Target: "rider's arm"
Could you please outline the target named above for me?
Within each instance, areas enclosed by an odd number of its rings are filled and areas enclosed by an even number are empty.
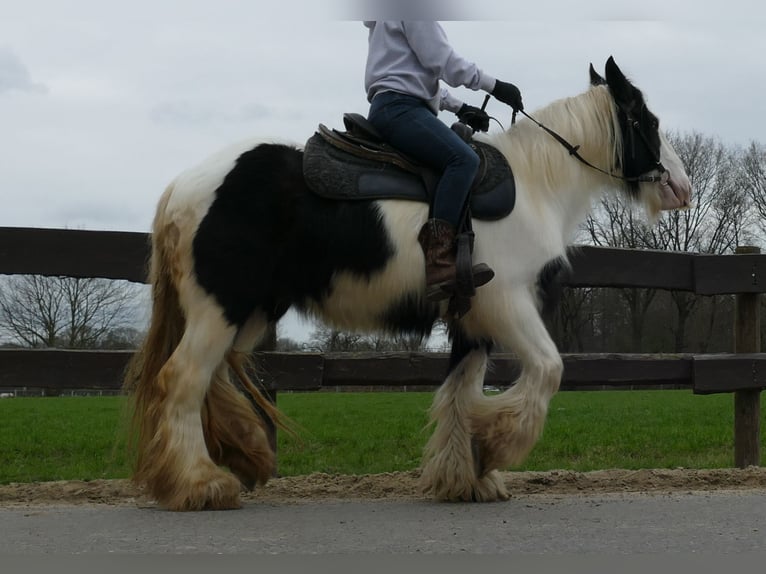
[[[454,87],[463,86],[473,90],[483,90],[491,93],[495,86],[495,78],[484,72],[475,64],[463,58],[456,53],[449,43],[446,34],[437,21],[408,21],[403,23],[404,30],[407,40],[420,63],[449,85]]]

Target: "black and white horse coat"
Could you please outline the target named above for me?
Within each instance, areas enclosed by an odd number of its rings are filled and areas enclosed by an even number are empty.
[[[272,475],[274,459],[264,431],[266,419],[280,416],[251,383],[242,364],[267,331],[291,307],[340,329],[401,331],[427,334],[448,305],[425,301],[424,259],[416,236],[428,215],[428,205],[401,200],[346,202],[323,199],[310,192],[302,175],[302,150],[292,146],[252,141],[228,148],[175,178],[160,200],[153,227],[151,274],[154,298],[151,328],[125,382],[135,395],[136,478],[164,506],[175,510],[238,507],[240,487],[264,482]],[[586,216],[594,199],[609,189],[621,191],[643,203],[651,215],[689,204],[690,184],[679,159],[662,134],[642,95],[609,59],[604,80],[592,71],[590,88],[584,94],[555,102],[534,115],[580,148],[581,156],[618,176],[655,173],[662,167],[670,173],[667,181],[644,183],[622,181],[574,161],[560,144],[526,119],[504,132],[483,138],[506,156],[516,177],[517,197],[514,213],[499,222],[474,221],[474,262],[486,262],[497,274],[489,284],[478,289],[469,314],[448,324],[453,347],[448,376],[435,397],[431,413],[435,426],[423,459],[423,491],[440,500],[498,500],[509,496],[498,471],[523,460],[541,434],[549,401],[560,385],[563,362],[540,317],[537,284],[539,272],[552,260],[565,260],[569,238]],[[489,350],[494,346],[517,353],[523,373],[506,392],[488,397],[482,392]],[[231,380],[232,373],[256,400],[256,409]],[[627,154],[624,139],[630,129],[641,136]]]

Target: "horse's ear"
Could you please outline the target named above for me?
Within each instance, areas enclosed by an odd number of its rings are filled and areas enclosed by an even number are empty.
[[[627,109],[631,109],[635,103],[637,90],[630,82],[622,72],[611,55],[606,63],[605,69],[606,75],[606,81],[616,102]]]
[[[607,61],[605,67],[607,81],[611,82],[612,79],[616,80],[620,80],[626,82],[627,80],[612,56],[610,56]]]
[[[606,84],[606,80],[596,71],[592,63],[591,63],[589,68],[590,80],[591,85],[594,86],[602,85]]]

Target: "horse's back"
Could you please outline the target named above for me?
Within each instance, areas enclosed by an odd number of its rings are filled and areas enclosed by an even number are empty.
[[[177,175],[168,187],[166,192],[169,196],[166,202],[161,201],[157,209],[165,212],[167,218],[171,219],[186,216],[191,212],[198,213],[200,219],[206,212],[213,200],[217,189],[221,186],[227,176],[235,167],[239,158],[245,153],[258,147],[262,142],[255,139],[247,139],[223,148],[212,154],[195,165],[186,169]]]

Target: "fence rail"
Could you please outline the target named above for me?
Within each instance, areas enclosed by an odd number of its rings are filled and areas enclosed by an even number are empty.
[[[572,287],[631,287],[686,291],[704,295],[766,292],[766,254],[750,253],[735,255],[702,255],[693,253],[580,246],[572,249],[570,255],[573,271],[564,283]],[[94,277],[142,282],[146,281],[145,265],[149,254],[149,234],[133,232],[97,231],[0,227],[0,274],[31,274],[51,276]]]
[[[567,391],[600,388],[686,388],[698,395],[746,390],[759,390],[766,387],[766,353],[736,355],[713,355],[673,354],[661,355],[627,354],[562,354],[565,366],[561,389]],[[436,387],[442,383],[447,372],[448,353],[300,353],[262,352],[256,354],[259,377],[264,388],[271,391],[316,391],[331,388],[389,387],[393,389]],[[133,353],[129,351],[91,351],[48,349],[0,349],[0,388],[7,391],[37,389],[48,395],[56,395],[69,390],[104,390],[119,391],[124,370]],[[518,360],[512,354],[496,354],[492,360],[493,368],[486,374],[485,385],[504,388],[520,373]]]
[[[571,287],[630,287],[688,291],[700,295],[737,294],[734,324],[736,353],[716,355],[651,355],[617,354],[564,355],[565,367],[561,390],[605,388],[687,388],[698,394],[735,392],[735,465],[760,464],[760,391],[766,387],[766,354],[761,353],[759,309],[761,294],[766,291],[766,256],[751,248],[741,248],[736,255],[714,256],[671,252],[602,248],[585,246],[573,249],[570,254],[572,269],[563,283]],[[22,228],[0,228],[0,274],[30,274],[52,276],[93,277],[145,282],[150,235],[143,233]],[[443,381],[448,359],[444,354],[399,353],[371,354],[326,354],[261,352],[260,356],[266,388],[272,393],[289,390],[319,390],[330,387],[435,387]],[[36,388],[55,394],[70,389],[117,390],[131,351],[93,351],[2,349],[0,353],[0,389]],[[518,363],[512,355],[497,355],[485,384],[505,387],[518,374]]]

